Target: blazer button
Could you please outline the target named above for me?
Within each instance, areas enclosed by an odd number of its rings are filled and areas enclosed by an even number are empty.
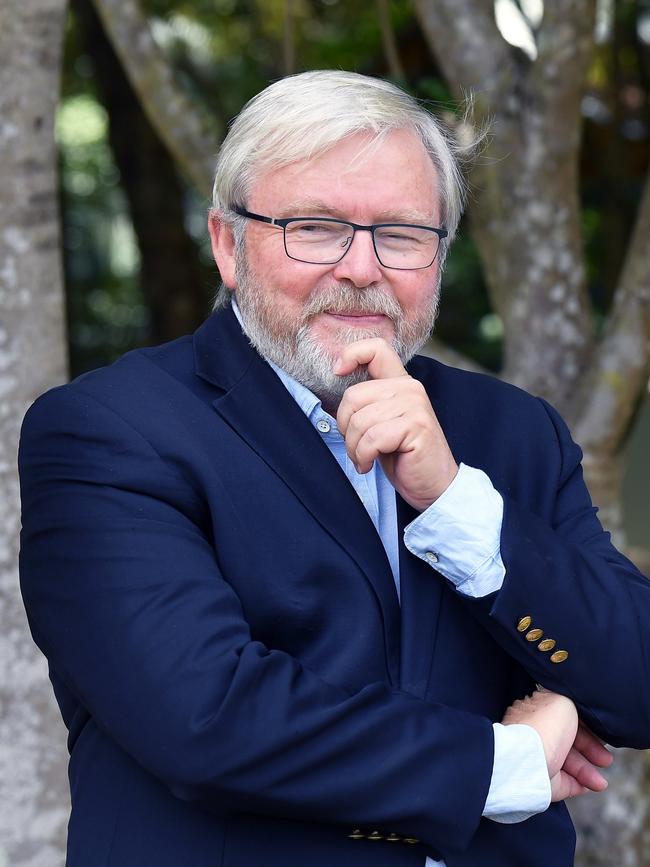
[[[529,616],[523,616],[518,622],[516,627],[518,632],[525,632],[530,626],[532,622],[532,618]]]
[[[551,662],[555,663],[559,663],[563,662],[567,659],[569,655],[567,651],[563,650],[560,650],[553,653],[550,657]]]
[[[351,833],[346,836],[351,839],[365,839],[365,834],[359,829],[354,829]]]
[[[543,629],[535,628],[526,633],[526,640],[530,642],[534,642],[541,638],[543,634]]]
[[[392,832],[384,839],[388,842],[397,842],[403,840],[400,836],[393,832]]]
[[[367,837],[368,840],[374,840],[372,841],[382,840],[384,839],[383,835],[378,832],[380,831],[375,830],[370,833]]]
[[[417,844],[420,842],[419,839],[406,837],[407,838],[403,838],[403,842],[409,844]]]
[[[538,644],[538,650],[545,652],[553,649],[556,645],[556,641],[552,639],[545,639]]]

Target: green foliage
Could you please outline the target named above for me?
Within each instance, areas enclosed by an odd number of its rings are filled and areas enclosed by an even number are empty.
[[[98,101],[94,66],[71,14],[67,29],[63,97],[59,119],[66,270],[72,359],[74,372],[108,361],[126,349],[148,340],[149,312],[140,292],[137,241],[130,227],[129,210],[107,139],[107,119]],[[648,154],[648,45],[640,40],[638,22],[643,14],[650,22],[650,2],[620,1],[611,33],[597,49],[590,74],[585,104],[585,157],[582,171],[583,219],[589,281],[597,317],[600,321],[610,302],[633,217]],[[207,107],[223,131],[242,105],[270,81],[285,74],[285,0],[143,0],[156,40],[175,67],[179,80],[197,102]],[[295,71],[316,68],[340,68],[389,77],[375,3],[354,4],[340,0],[294,0],[291,26]],[[464,225],[447,262],[438,336],[490,368],[499,367],[501,346],[500,322],[490,311],[479,259]],[[423,39],[411,0],[394,0],[390,5],[392,23],[407,81],[398,82],[420,98],[431,101],[440,115],[457,109]],[[201,247],[201,259],[209,258],[202,204],[188,191],[184,200],[187,229]]]

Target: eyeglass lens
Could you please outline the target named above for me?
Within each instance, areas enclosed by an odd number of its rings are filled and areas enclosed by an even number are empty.
[[[340,260],[345,254],[352,241],[355,229],[347,223],[335,221],[320,221],[311,219],[291,221],[285,228],[285,242],[287,254],[291,257],[305,262],[317,264],[331,264]],[[439,239],[438,234],[428,228],[397,225],[391,225],[374,228],[374,244],[380,263],[386,267],[409,269],[428,267],[434,260],[438,249]]]

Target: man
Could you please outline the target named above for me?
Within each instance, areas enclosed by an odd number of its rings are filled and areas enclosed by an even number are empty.
[[[373,865],[571,865],[575,838],[563,799],[607,785],[599,771],[611,758],[598,739],[643,748],[650,744],[650,701],[647,687],[649,584],[612,546],[596,519],[580,474],[580,455],[561,420],[547,404],[500,382],[414,357],[435,321],[441,265],[461,211],[462,191],[451,146],[428,114],[393,85],[349,73],[313,72],[281,80],[256,97],[237,118],[220,152],[209,224],[214,254],[224,284],[216,311],[194,335],[158,348],[137,351],[40,398],[25,418],[20,457],[23,503],[22,588],[34,638],[49,659],[52,683],[70,734],[72,808],[67,857],[71,867],[166,865]]]

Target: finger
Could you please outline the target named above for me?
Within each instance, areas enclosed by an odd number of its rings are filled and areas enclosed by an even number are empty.
[[[401,361],[396,353],[386,341],[380,338],[368,338],[350,344],[343,349],[333,369],[334,373],[340,376],[350,374],[360,365],[367,365],[369,375],[373,379],[382,379],[397,376],[404,376],[408,375]]]
[[[567,755],[562,769],[580,783],[584,787],[596,792],[605,790],[608,785],[607,781],[604,777],[590,761],[573,746]]]
[[[570,775],[561,769],[551,780],[551,801],[555,802],[585,794],[588,790]]]
[[[403,390],[407,384],[417,382],[409,377],[400,377],[399,382],[394,378],[359,383],[348,388],[345,392],[338,409],[336,417],[338,429],[343,436],[347,435],[350,420],[354,414],[369,405],[396,398],[398,394],[398,389]]]
[[[353,412],[345,426],[344,431],[346,450],[351,460],[356,464],[358,445],[361,439],[368,430],[379,423],[396,419],[402,417],[405,411],[404,402],[391,395],[391,397],[369,404]],[[339,430],[343,433],[341,422],[337,420]]]
[[[402,450],[402,445],[409,432],[408,422],[400,418],[379,422],[366,430],[356,446],[354,462],[359,473],[367,473],[372,467],[374,460],[384,455],[389,455]]]
[[[614,757],[604,745],[602,741],[587,728],[582,723],[579,727],[574,744],[574,747],[593,764],[603,768],[608,767],[613,763]]]

